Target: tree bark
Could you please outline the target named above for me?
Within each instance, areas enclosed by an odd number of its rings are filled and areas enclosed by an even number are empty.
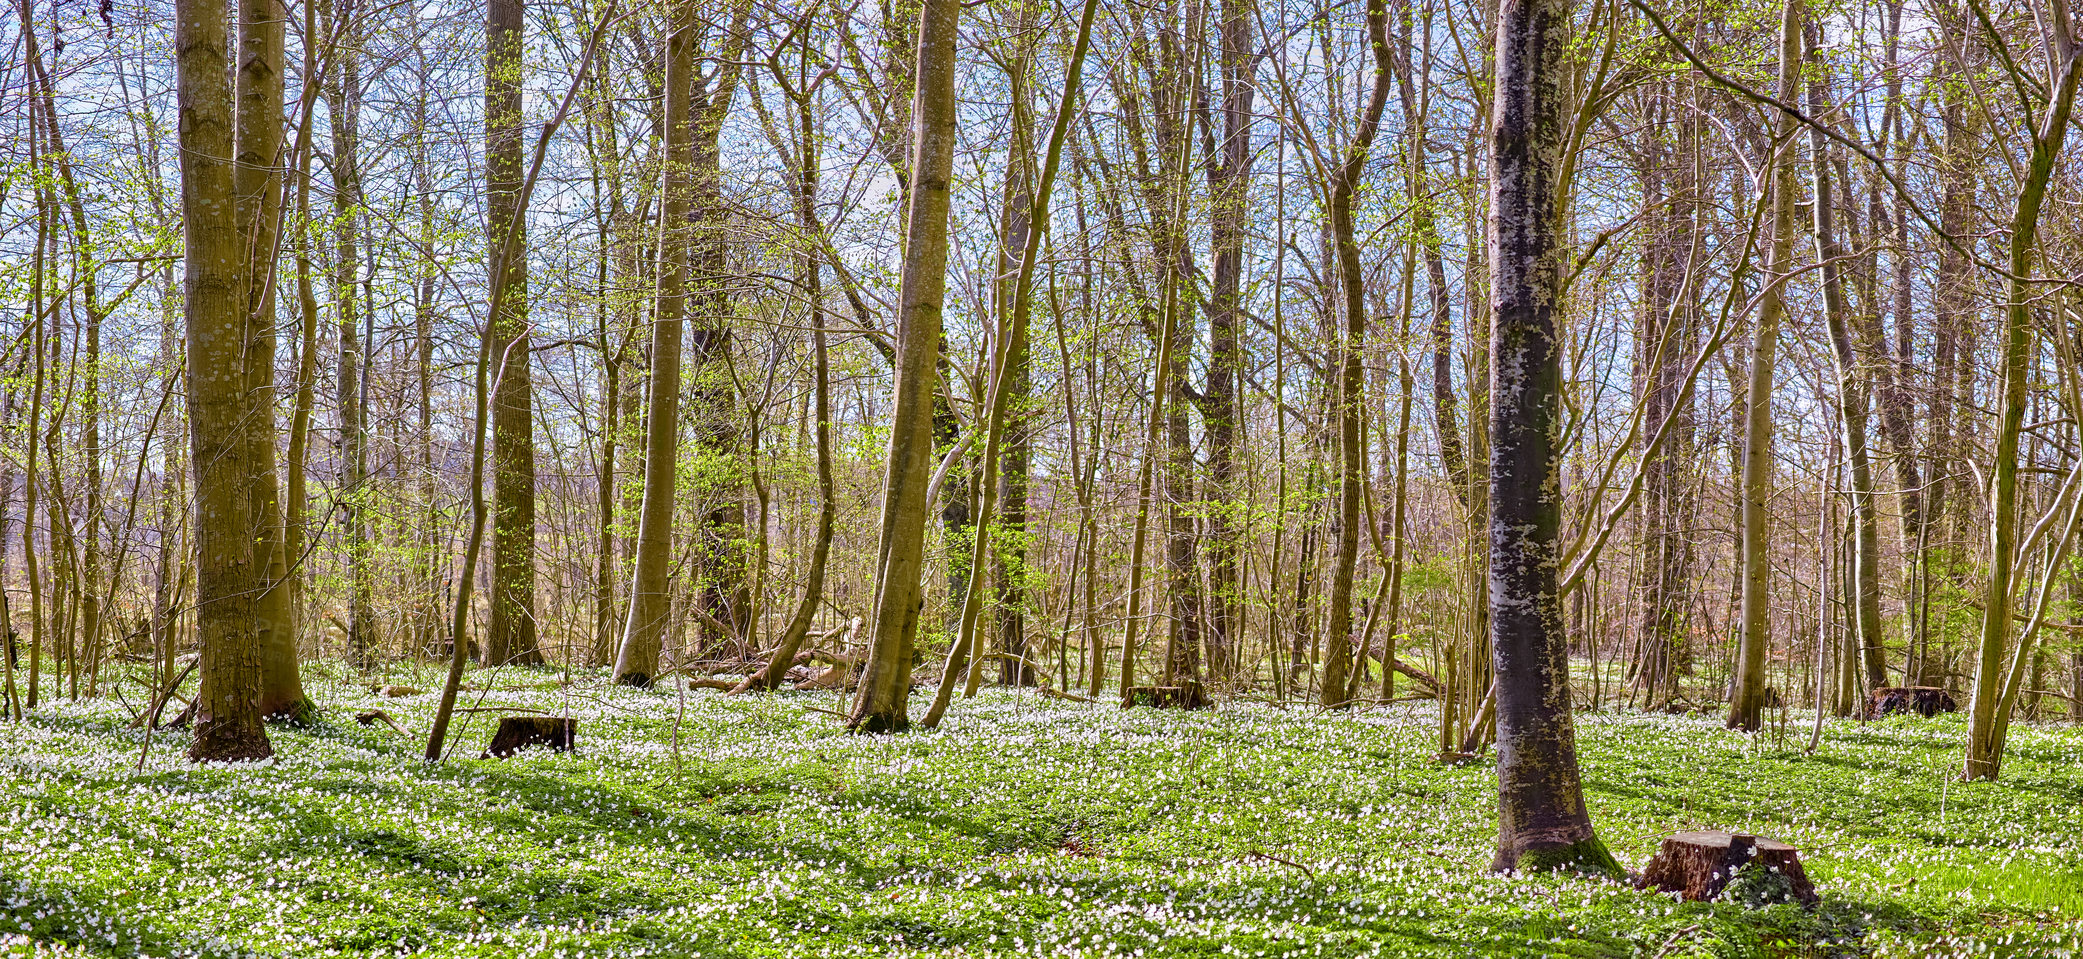
[[[1503,0],[1496,40],[1497,81],[1491,119],[1490,267],[1492,392],[1490,418],[1490,634],[1496,689],[1500,831],[1494,871],[1568,869],[1618,875],[1619,868],[1596,835],[1587,811],[1578,772],[1568,675],[1567,644],[1557,580],[1557,540],[1561,511],[1561,372],[1557,322],[1562,309],[1562,266],[1570,251],[1560,228],[1557,173],[1562,165],[1571,105],[1565,87],[1571,21],[1569,0]]]
[[[1837,369],[1839,424],[1844,434],[1851,484],[1854,531],[1853,568],[1853,623],[1866,687],[1870,690],[1887,686],[1880,616],[1878,520],[1869,447],[1870,393],[1853,340],[1855,321],[1844,289],[1843,266],[1844,250],[1836,236],[1828,141],[1818,129],[1809,129],[1813,191],[1811,228],[1821,269],[1826,319]],[[1813,117],[1825,116],[1831,105],[1826,67],[1819,53],[1820,29],[1811,22],[1807,27],[1813,71],[1808,86],[1808,110]]]
[[[1372,143],[1378,131],[1392,81],[1391,60],[1386,27],[1386,0],[1367,0],[1367,36],[1374,63],[1371,89],[1352,142],[1331,178],[1329,208],[1344,307],[1344,326],[1338,347],[1336,413],[1338,436],[1338,536],[1329,598],[1320,703],[1327,707],[1347,705],[1350,701],[1348,668],[1353,668],[1352,603],[1362,515],[1366,461],[1362,421],[1366,407],[1364,370],[1362,359],[1367,323],[1365,278],[1354,223],[1353,203]]]
[[[900,281],[896,374],[885,476],[869,657],[860,687],[848,716],[848,728],[858,732],[898,732],[908,728],[907,701],[921,597],[920,584],[929,477],[934,457],[933,408],[941,334],[956,116],[955,78],[957,30],[961,12],[960,0],[921,0],[913,108],[915,140],[912,156],[903,266]]]
[[[1773,142],[1778,145],[1771,161],[1772,220],[1769,257],[1761,291],[1751,349],[1749,379],[1745,392],[1745,426],[1741,481],[1741,586],[1739,640],[1727,727],[1749,731],[1761,729],[1766,693],[1765,661],[1769,643],[1769,503],[1772,489],[1773,400],[1779,327],[1785,309],[1781,284],[1791,268],[1794,192],[1792,118],[1775,117]],[[1801,20],[1799,0],[1785,0],[1782,13],[1777,96],[1783,104],[1796,102],[1800,66]]]
[[[649,372],[646,391],[643,493],[628,610],[612,676],[618,684],[647,687],[657,677],[670,601],[668,573],[673,559],[673,527],[677,471],[680,384],[688,270],[686,255],[694,155],[691,109],[696,25],[693,0],[686,0],[673,8],[673,32],[668,36],[665,57],[663,135],[665,156],[659,229],[656,308],[651,328]]]
[[[335,256],[333,288],[337,323],[338,359],[335,399],[340,425],[337,453],[340,466],[339,493],[345,532],[341,545],[348,564],[346,635],[348,656],[357,667],[365,671],[375,668],[376,637],[373,619],[373,585],[369,554],[373,547],[366,503],[371,491],[367,487],[366,347],[361,329],[375,305],[360,303],[358,293],[361,271],[360,216],[362,203],[359,148],[361,84],[356,54],[361,12],[348,2],[333,26],[346,53],[329,91],[333,146]]]
[[[2002,391],[1990,477],[1990,559],[1983,594],[1983,613],[1963,773],[1964,780],[1993,779],[1999,777],[2008,715],[2001,707],[2014,592],[2012,579],[2017,558],[2018,482],[2020,444],[2035,343],[2032,310],[2036,294],[2029,279],[2034,267],[2040,213],[2066,137],[2083,61],[2083,56],[2065,18],[2053,26],[2055,43],[2050,51],[2057,78],[2033,134],[2033,147],[2011,221],[2001,373]]]
[[[247,392],[247,251],[234,206],[234,158],[237,154],[228,38],[223,6],[201,0],[177,0],[175,43],[180,142],[187,337],[187,395],[195,494],[197,594],[196,629],[202,652],[194,738],[188,754],[196,761],[258,760],[273,755],[260,710],[261,647],[254,619],[254,597],[262,583],[251,526],[253,473],[247,419],[253,412]]]
[[[541,664],[535,609],[535,466],[528,287],[528,244],[519,197],[523,171],[524,0],[487,0],[486,15],[485,101],[487,229],[495,248],[509,234],[513,239],[504,256],[491,260],[492,282],[505,287],[501,311],[490,319],[497,367],[492,419],[494,509],[490,606],[483,655],[486,665]]]

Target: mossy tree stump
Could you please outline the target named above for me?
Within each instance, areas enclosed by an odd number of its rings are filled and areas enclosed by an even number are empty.
[[[534,716],[510,716],[501,718],[494,737],[481,758],[508,757],[528,746],[546,746],[555,751],[569,751],[574,745],[576,720],[570,717]]]
[[[1687,901],[1704,901],[1719,898],[1743,866],[1763,867],[1770,875],[1785,879],[1784,896],[1808,906],[1819,900],[1801,865],[1795,847],[1769,838],[1715,830],[1684,832],[1668,837],[1637,878],[1637,887],[1653,887],[1662,892],[1680,892]]]

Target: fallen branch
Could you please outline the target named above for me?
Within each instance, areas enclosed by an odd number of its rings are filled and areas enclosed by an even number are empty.
[[[1253,849],[1247,854],[1247,858],[1255,858],[1259,860],[1272,862],[1289,866],[1300,870],[1308,877],[1313,879],[1315,874],[1313,868],[1305,864],[1268,853],[1258,849]]]
[[[1083,703],[1094,703],[1098,700],[1079,694],[1058,690],[1044,686],[1036,687],[1040,694],[1046,697]]]

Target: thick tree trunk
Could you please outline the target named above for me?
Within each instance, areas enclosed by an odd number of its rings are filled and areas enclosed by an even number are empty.
[[[247,389],[247,251],[236,220],[233,169],[236,152],[229,42],[223,6],[199,0],[178,0],[175,18],[187,334],[187,396],[195,493],[197,594],[196,625],[202,656],[194,741],[188,755],[198,761],[258,760],[272,755],[260,708],[261,649],[254,621],[254,597],[261,583],[252,528],[251,443],[245,424],[252,411]]]
[[[1241,524],[1238,513],[1244,497],[1236,464],[1240,430],[1239,383],[1245,372],[1245,353],[1241,335],[1245,313],[1242,284],[1249,217],[1247,206],[1253,159],[1252,140],[1257,56],[1254,0],[1228,0],[1222,6],[1219,35],[1222,132],[1217,155],[1209,157],[1211,261],[1213,270],[1208,308],[1209,335],[1207,385],[1199,403],[1208,459],[1206,540],[1209,598],[1205,624],[1209,674],[1217,680],[1228,679],[1237,668],[1244,621],[1244,589],[1239,568]]]
[[[528,247],[519,196],[523,175],[524,0],[488,0],[486,11],[485,101],[487,226],[493,247],[511,235],[506,257],[493,263],[493,282],[505,286],[500,313],[489,319],[494,338],[492,444],[494,503],[490,605],[483,656],[486,665],[541,664],[535,608],[535,464],[528,292]]]
[[[1634,385],[1644,407],[1638,447],[1646,462],[1637,512],[1645,579],[1639,616],[1637,679],[1649,709],[1660,708],[1678,696],[1678,677],[1687,667],[1692,559],[1693,407],[1684,380],[1698,339],[1694,288],[1689,275],[1695,243],[1697,124],[1690,116],[1675,119],[1656,109],[1665,94],[1661,90],[1650,115],[1650,128],[1672,132],[1652,134],[1643,168],[1645,213],[1643,217],[1644,295],[1637,330]]]
[[[690,418],[695,426],[694,445],[702,463],[695,501],[708,505],[699,525],[696,574],[703,617],[701,649],[714,650],[728,643],[749,644],[752,629],[754,569],[759,566],[756,547],[748,538],[746,489],[749,474],[738,395],[729,366],[735,339],[727,261],[728,214],[721,181],[721,129],[738,83],[745,3],[735,3],[715,56],[718,65],[712,78],[691,70],[690,122],[693,130],[688,186],[691,233],[688,243],[687,318],[693,355],[686,382]],[[761,536],[756,527],[749,538]]]
[[[255,627],[261,651],[261,709],[265,716],[301,720],[315,709],[302,688],[298,660],[297,639],[290,599],[283,510],[277,472],[275,273],[281,212],[283,147],[283,76],[286,71],[284,10],[279,0],[241,0],[238,96],[237,222],[246,242],[248,337],[245,359],[251,417],[246,424],[253,489],[250,499],[260,593],[254,600]],[[88,561],[90,571],[99,564],[90,547]]]
[[[920,582],[930,473],[934,459],[933,408],[946,277],[948,220],[956,123],[955,71],[957,30],[961,12],[960,0],[922,0],[916,63],[917,86],[913,106],[915,136],[899,300],[896,373],[877,562],[876,587],[868,663],[848,718],[849,728],[859,732],[899,732],[908,727],[907,703],[921,597]]]
[[[1490,422],[1490,633],[1496,685],[1500,832],[1493,870],[1572,869],[1617,875],[1618,866],[1596,836],[1585,805],[1577,765],[1565,635],[1556,571],[1562,490],[1560,473],[1561,371],[1557,322],[1561,315],[1562,265],[1571,250],[1560,230],[1557,173],[1561,167],[1570,107],[1564,83],[1571,26],[1569,0],[1503,0],[1497,32],[1497,81],[1492,115],[1490,225],[1492,390]]]

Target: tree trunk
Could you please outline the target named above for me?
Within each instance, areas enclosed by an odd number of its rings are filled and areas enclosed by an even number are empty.
[[[334,222],[336,248],[334,286],[339,351],[335,395],[340,427],[337,451],[340,466],[339,489],[344,533],[340,543],[348,565],[346,636],[348,659],[366,672],[376,667],[371,556],[373,546],[366,504],[372,492],[367,488],[367,418],[364,387],[366,348],[362,334],[366,311],[373,313],[374,303],[359,303],[358,288],[362,270],[360,237],[361,193],[358,138],[361,82],[356,58],[358,29],[354,26],[363,14],[351,3],[340,12],[338,25],[346,54],[329,94],[333,144]]]
[[[1236,463],[1241,422],[1239,383],[1247,363],[1241,334],[1245,315],[1242,281],[1250,212],[1247,208],[1253,159],[1252,129],[1257,73],[1255,0],[1228,0],[1222,6],[1219,41],[1222,134],[1218,154],[1209,157],[1211,261],[1213,270],[1208,309],[1209,335],[1207,385],[1199,403],[1208,459],[1206,550],[1210,601],[1205,615],[1209,674],[1217,680],[1228,679],[1237,668],[1245,606],[1239,560],[1243,547],[1239,512],[1244,495]]]
[[[1495,100],[1491,115],[1490,284],[1492,306],[1489,519],[1490,557],[1490,634],[1496,686],[1500,833],[1493,870],[1569,869],[1618,875],[1620,869],[1594,833],[1579,780],[1568,675],[1567,644],[1557,580],[1557,540],[1561,511],[1561,372],[1557,322],[1561,312],[1562,264],[1572,251],[1561,232],[1556,175],[1562,165],[1571,105],[1564,85],[1571,23],[1569,0],[1503,0],[1497,32]]]
[[[1384,111],[1392,79],[1385,0],[1367,0],[1368,43],[1373,52],[1374,67],[1371,90],[1354,138],[1331,178],[1329,211],[1343,299],[1345,323],[1337,354],[1336,418],[1338,433],[1338,536],[1329,598],[1320,702],[1326,707],[1346,705],[1350,701],[1348,668],[1353,668],[1352,623],[1353,590],[1362,517],[1365,471],[1363,416],[1366,407],[1364,370],[1362,360],[1367,322],[1365,278],[1354,223],[1353,205],[1370,149]]]
[[[2040,212],[2067,133],[2083,59],[2065,20],[2054,27],[2057,36],[2049,57],[2056,60],[2059,75],[2034,133],[2033,148],[2011,222],[2003,349],[2001,356],[2002,395],[1990,475],[1990,558],[1983,596],[1983,614],[1963,774],[1965,780],[1998,778],[2008,717],[2000,707],[2005,681],[2004,660],[2010,634],[2014,590],[2012,580],[2017,550],[2019,448],[2035,342],[2032,311],[2035,292],[2029,278],[2033,270]]]
[[[487,228],[494,247],[511,235],[509,255],[492,265],[499,271],[491,281],[505,287],[500,314],[489,318],[495,344],[492,443],[494,502],[490,608],[483,654],[486,665],[541,664],[535,608],[535,463],[529,319],[527,234],[518,201],[523,173],[524,0],[488,0],[486,11],[485,107]]]
[[[302,688],[290,596],[281,492],[276,471],[277,440],[275,362],[277,336],[274,282],[281,212],[283,147],[283,76],[286,71],[284,9],[279,0],[241,0],[237,89],[238,156],[235,177],[238,228],[244,232],[249,336],[245,356],[250,417],[246,424],[253,489],[250,499],[260,593],[254,600],[255,627],[261,652],[261,711],[266,716],[301,720],[315,709]],[[90,511],[89,568],[96,566],[90,526],[98,523],[98,512]]]
[[[1870,396],[1853,340],[1854,318],[1844,288],[1842,259],[1846,253],[1836,238],[1828,141],[1818,129],[1809,129],[1813,189],[1812,231],[1821,268],[1826,318],[1837,368],[1839,421],[1844,434],[1850,475],[1854,530],[1853,567],[1853,621],[1866,688],[1875,689],[1887,686],[1880,617],[1878,522],[1869,445]],[[1821,31],[1811,22],[1806,28],[1814,70],[1808,86],[1809,113],[1823,117],[1831,107],[1827,74],[1818,50]]]
[[[199,0],[178,0],[175,13],[187,335],[187,397],[195,493],[196,629],[202,650],[194,737],[189,754],[196,761],[258,760],[272,755],[259,702],[262,675],[260,639],[254,621],[254,597],[262,582],[251,529],[253,476],[247,419],[254,412],[247,391],[247,252],[234,207],[235,133],[229,45],[223,6]]]
[[[915,135],[900,286],[895,387],[893,394],[868,662],[848,718],[848,728],[860,732],[898,732],[908,727],[907,705],[921,596],[920,585],[929,480],[934,458],[933,408],[948,254],[948,218],[956,125],[955,71],[960,0],[921,0],[913,109]]]
[[[689,0],[675,6],[665,54],[663,135],[665,160],[658,249],[656,310],[651,327],[642,502],[628,611],[613,674],[615,682],[641,687],[649,686],[658,674],[670,599],[668,574],[672,561],[681,367],[688,270],[686,255],[694,155],[691,109],[696,29],[694,4]]]
[[[1794,194],[1792,119],[1782,116],[1775,118],[1773,142],[1780,144],[1771,160],[1772,221],[1769,258],[1760,295],[1750,357],[1749,379],[1745,392],[1745,427],[1741,482],[1741,590],[1739,640],[1727,727],[1751,732],[1761,728],[1766,695],[1765,659],[1769,645],[1770,582],[1769,539],[1773,432],[1772,413],[1779,329],[1784,310],[1782,285],[1791,268]],[[1796,103],[1800,63],[1801,21],[1798,0],[1785,0],[1782,13],[1777,94],[1782,103]]]

